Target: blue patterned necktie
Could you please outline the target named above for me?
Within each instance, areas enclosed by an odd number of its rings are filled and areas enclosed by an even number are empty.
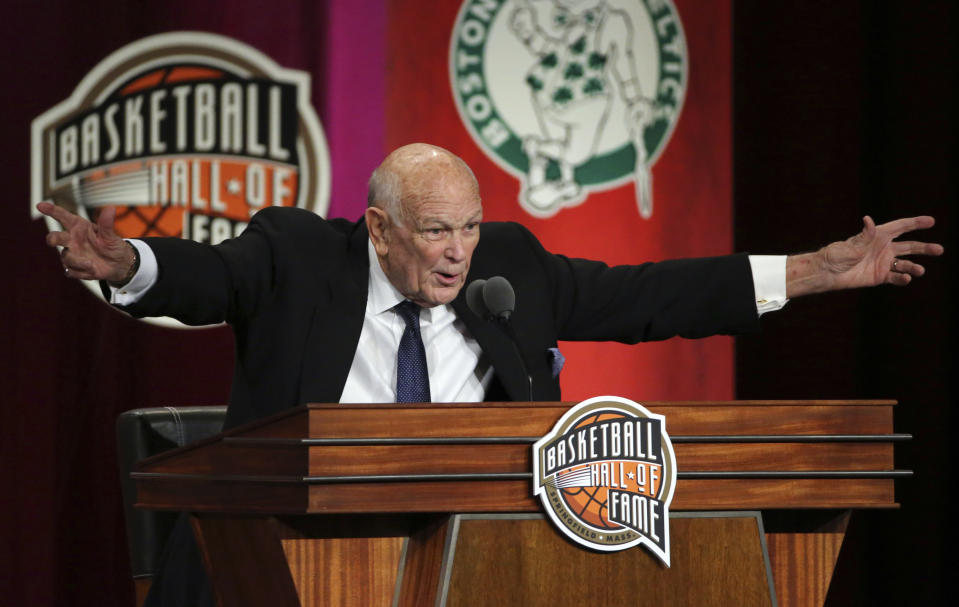
[[[398,304],[394,308],[407,325],[400,340],[398,351],[397,378],[397,402],[431,402],[429,379],[424,345],[421,337],[419,323],[420,306],[408,300]]]

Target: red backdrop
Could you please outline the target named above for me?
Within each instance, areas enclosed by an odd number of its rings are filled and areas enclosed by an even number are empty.
[[[451,93],[449,58],[446,52],[461,3],[424,3],[417,0],[391,0],[387,39],[390,68],[387,74],[385,143],[389,149],[414,141],[428,141],[458,152],[474,170],[481,185],[486,220],[519,221],[531,229],[549,250],[571,256],[598,259],[614,264],[728,253],[732,251],[731,74],[731,19],[729,2],[676,2],[688,48],[689,74],[685,102],[678,125],[660,158],[653,166],[654,212],[648,221],[638,215],[633,182],[591,196],[584,202],[546,219],[535,218],[518,205],[519,181],[496,164],[479,148],[458,114]],[[561,377],[564,399],[579,400],[600,394],[613,394],[639,400],[725,398],[733,397],[733,341],[729,338],[718,337],[702,340],[672,340],[636,348],[619,344],[565,343],[560,345],[568,361]],[[516,57],[516,62],[532,62],[528,57]]]

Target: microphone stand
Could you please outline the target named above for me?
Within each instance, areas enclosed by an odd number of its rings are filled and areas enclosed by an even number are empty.
[[[470,283],[466,290],[466,299],[468,307],[474,314],[487,321],[495,319],[497,324],[506,334],[520,363],[528,383],[528,396],[529,402],[533,402],[533,380],[519,347],[515,332],[511,323],[510,317],[515,305],[515,292],[507,279],[499,276],[495,276],[488,279],[477,279]]]
[[[528,383],[528,401],[533,402],[533,378],[529,372],[523,356],[518,346],[515,331],[510,321],[510,312],[506,311],[499,316],[495,317],[497,323],[510,339],[510,342],[517,357],[520,361],[523,372],[526,376]]]

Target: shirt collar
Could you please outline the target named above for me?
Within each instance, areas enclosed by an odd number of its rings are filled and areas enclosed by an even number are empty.
[[[367,312],[372,315],[378,315],[390,310],[398,304],[406,299],[392,284],[386,276],[381,266],[372,241],[368,241],[368,251],[370,271],[369,276],[369,296],[367,302]],[[424,309],[420,318],[429,323],[439,322],[446,314],[453,314],[452,307],[448,304]]]

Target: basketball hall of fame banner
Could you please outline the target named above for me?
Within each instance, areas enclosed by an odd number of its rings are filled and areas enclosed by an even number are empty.
[[[429,141],[457,152],[474,169],[481,186],[485,220],[515,220],[529,227],[550,251],[617,264],[731,253],[732,243],[731,162],[731,18],[729,1],[702,3],[679,0],[459,0],[425,4],[412,0],[389,0],[385,129],[386,150],[413,141]],[[561,377],[565,399],[580,399],[597,392],[625,394],[646,399],[727,398],[733,397],[733,345],[729,337],[703,340],[675,340],[636,347],[613,344],[560,344],[570,364]]]
[[[173,32],[146,37],[114,51],[83,77],[70,97],[35,119],[32,126],[32,214],[39,216],[34,205],[45,199],[93,221],[105,206],[117,207],[116,230],[123,237],[173,236],[214,244],[240,234],[253,214],[266,206],[299,206],[325,216],[328,207],[330,184],[329,156],[324,134],[309,98],[309,74],[281,67],[257,49],[231,38],[203,32]],[[163,318],[147,320],[164,326],[183,327],[176,320]],[[49,230],[61,229],[55,220],[46,217]],[[99,296],[97,283],[84,281]]]

